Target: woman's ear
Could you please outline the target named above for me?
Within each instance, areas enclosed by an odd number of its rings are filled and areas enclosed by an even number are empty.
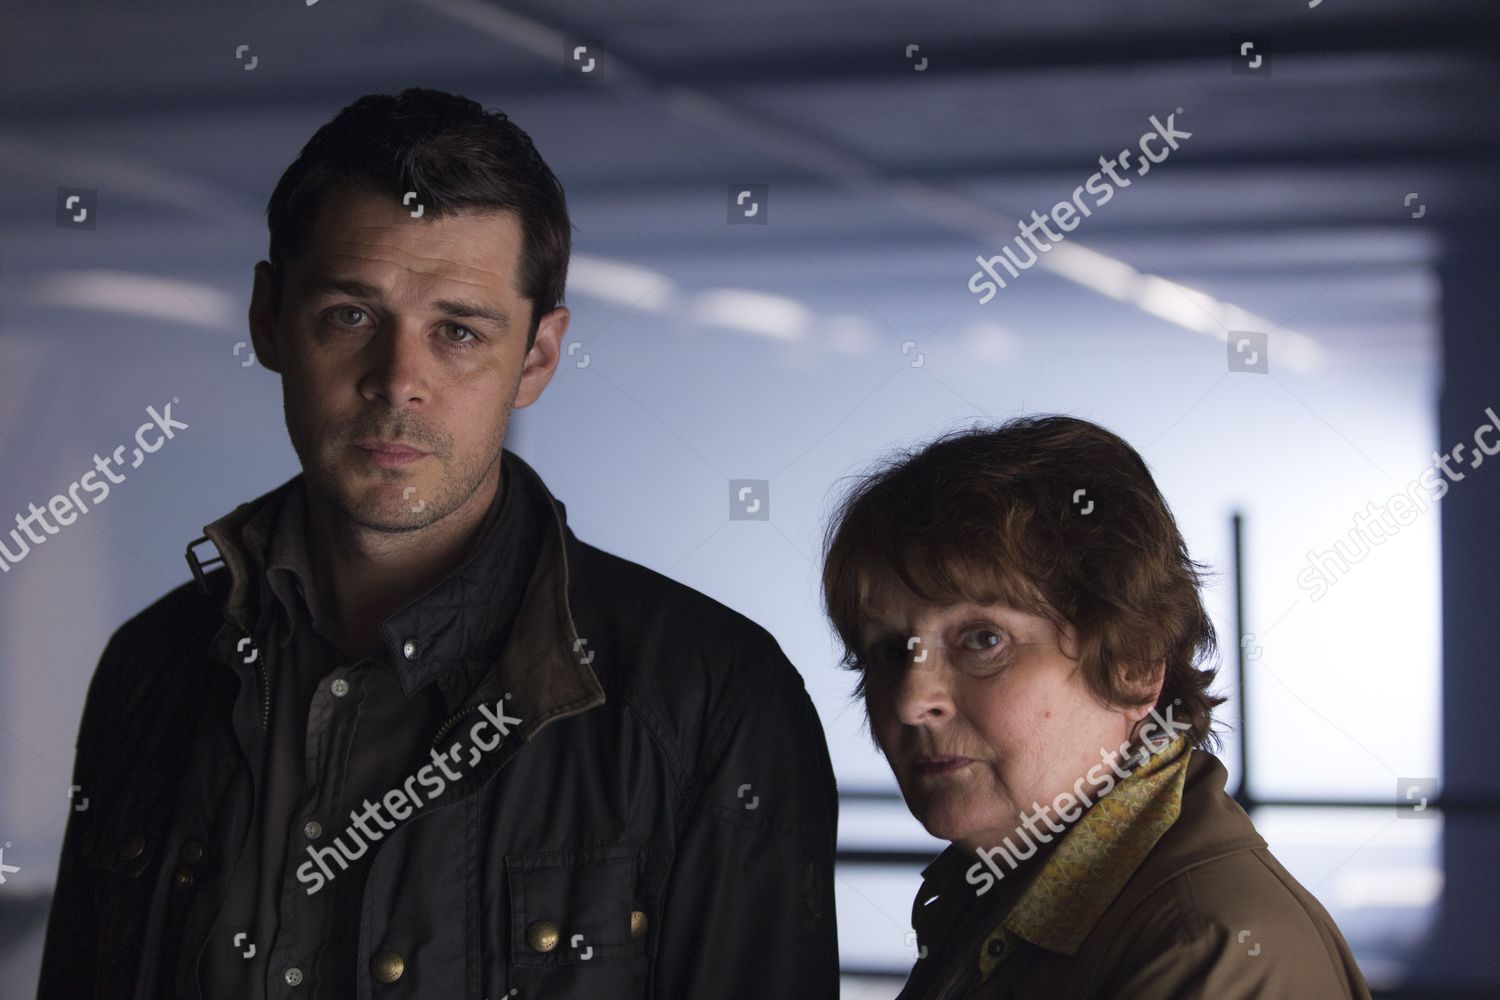
[[[1139,689],[1141,693],[1142,700],[1126,707],[1126,714],[1132,725],[1140,722],[1154,709],[1160,698],[1165,676],[1165,659],[1156,664]]]

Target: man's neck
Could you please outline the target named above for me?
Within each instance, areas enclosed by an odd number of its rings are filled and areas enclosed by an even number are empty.
[[[457,510],[422,529],[403,532],[378,531],[350,522],[321,495],[308,490],[308,520],[309,558],[322,607],[335,623],[351,657],[360,658],[380,647],[380,626],[387,616],[430,589],[468,556],[478,541],[496,492],[506,488],[500,462],[496,462],[494,475]]]

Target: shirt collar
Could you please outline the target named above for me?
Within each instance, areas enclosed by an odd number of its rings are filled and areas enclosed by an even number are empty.
[[[298,475],[287,483],[281,504],[269,504],[246,525],[241,537],[257,563],[264,561],[266,583],[283,608],[288,626],[281,644],[286,645],[305,622],[337,646],[342,640],[326,609],[316,605],[318,597],[307,539],[308,507],[305,475]],[[456,592],[456,599],[443,601],[453,610],[475,615],[492,620],[477,622],[481,647],[492,637],[495,616],[482,614],[493,606],[493,601],[463,601],[464,571],[472,563],[487,564],[500,571],[502,612],[512,612],[519,600],[511,599],[535,556],[535,537],[541,526],[525,495],[514,501],[516,471],[508,466],[482,523],[475,546],[468,561],[433,587],[420,601],[443,600],[445,593]],[[409,603],[385,620],[399,631]],[[274,518],[267,542],[265,524]]]
[[[430,592],[408,603],[385,620],[380,631],[407,695],[435,679],[451,678],[453,668],[461,665],[468,684],[443,683],[452,703],[494,667],[509,664],[516,706],[532,709],[521,735],[529,737],[533,721],[545,722],[548,709],[565,703],[569,714],[604,702],[603,691],[582,650],[569,605],[568,532],[562,503],[553,498],[536,472],[514,453],[502,451],[507,489],[491,509],[502,506],[467,559]],[[225,620],[242,634],[256,633],[257,609],[267,608],[265,577],[275,519],[299,484],[300,475],[204,527],[205,536],[188,547],[188,561],[200,583],[209,590],[203,566],[193,549],[202,541],[213,541],[228,571],[229,587],[223,610]],[[529,542],[535,558],[517,560],[515,573],[501,573],[508,543]],[[222,632],[215,640],[218,652],[235,648],[234,636]],[[408,637],[416,640],[416,658],[408,659],[404,649]]]

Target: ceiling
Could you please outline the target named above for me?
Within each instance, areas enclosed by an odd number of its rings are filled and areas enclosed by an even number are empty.
[[[0,40],[0,307],[25,318],[32,278],[71,268],[142,271],[247,292],[249,261],[265,253],[264,204],[276,179],[317,125],[363,93],[433,85],[505,110],[529,131],[567,189],[579,255],[664,270],[685,286],[735,284],[798,296],[830,282],[891,292],[943,289],[960,306],[976,253],[993,254],[1032,209],[1047,210],[1159,118],[1180,109],[1177,127],[1193,134],[1171,158],[1100,211],[1067,240],[1349,350],[1402,352],[1430,346],[1435,291],[1429,272],[1448,235],[1494,225],[1491,171],[1500,141],[1500,19],[1489,1],[1275,0],[1249,12],[1226,0],[1076,0],[1068,5],[944,3],[490,3],[483,0],[156,2],[0,6],[8,29]],[[773,239],[744,239],[725,226],[726,188],[739,183],[767,183]],[[57,186],[98,189],[100,238],[86,248],[53,221]],[[599,77],[565,77],[565,54],[581,41],[602,55]],[[1269,57],[1269,76],[1232,72],[1243,40]],[[789,251],[818,266],[788,275]],[[1086,295],[1100,288],[1063,278]]]

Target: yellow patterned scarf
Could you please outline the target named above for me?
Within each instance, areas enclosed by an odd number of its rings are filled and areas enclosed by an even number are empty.
[[[1186,769],[1191,752],[1186,736],[1180,735],[1100,798],[1066,833],[1016,902],[979,948],[978,964],[985,981],[1012,951],[1017,937],[1052,951],[1072,954],[1154,845],[1179,816]]]

